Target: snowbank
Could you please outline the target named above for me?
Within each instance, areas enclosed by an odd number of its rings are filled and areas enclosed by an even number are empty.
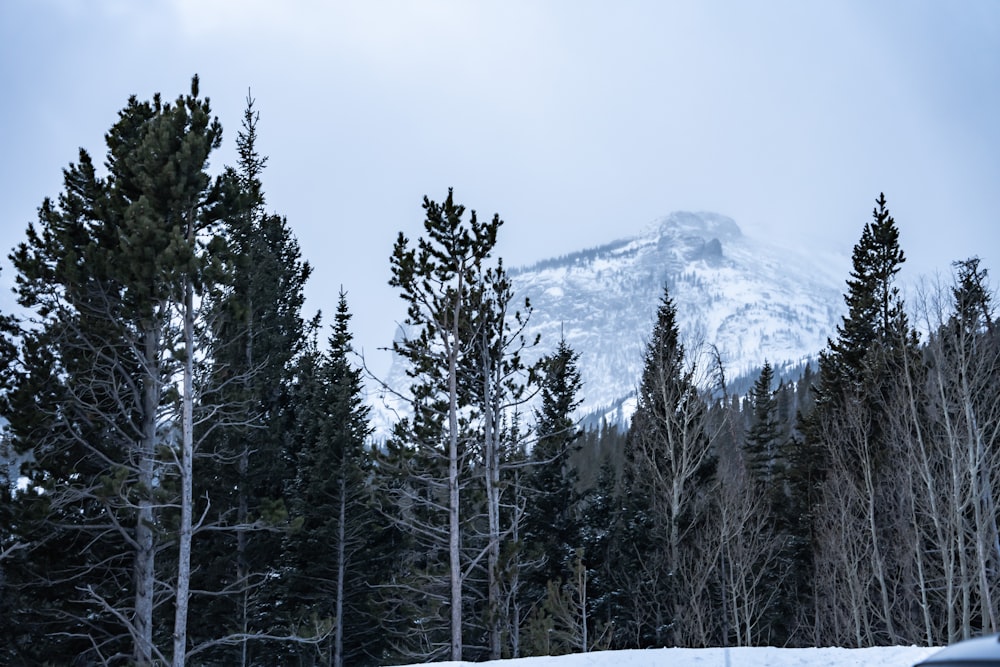
[[[880,647],[861,649],[819,648],[784,649],[768,647],[755,647],[695,649],[672,648],[648,650],[610,651],[552,657],[538,657],[496,661],[487,663],[455,662],[434,663],[439,667],[475,667],[485,665],[500,667],[807,667],[910,667],[940,648],[910,647]]]

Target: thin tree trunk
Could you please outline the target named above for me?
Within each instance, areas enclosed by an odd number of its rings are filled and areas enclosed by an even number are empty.
[[[937,549],[941,552],[942,570],[946,579],[946,600],[949,634],[953,626],[954,612],[952,603],[953,576],[949,554],[953,551],[948,544],[942,524],[942,515],[938,507],[937,497],[940,492],[934,479],[932,459],[928,451],[928,444],[925,440],[918,407],[912,372],[909,365],[909,356],[904,354],[903,359],[907,407],[915,435],[916,447],[919,457],[916,466],[918,475],[923,483],[922,490],[926,495],[926,500],[937,543]],[[924,571],[924,551],[921,547],[920,540],[921,530],[917,514],[918,494],[914,487],[911,507],[911,516],[914,533],[914,556],[917,564],[920,583],[920,596],[926,642],[928,646],[934,645],[935,641],[932,626],[930,602],[928,597],[929,587]],[[914,444],[910,442],[910,451],[912,456]],[[911,480],[911,487],[917,486]],[[913,470],[912,464],[908,467]]]
[[[934,642],[930,612],[930,606],[928,598],[928,585],[924,571],[923,554],[919,544],[919,528],[916,513],[911,511],[911,518],[913,523],[914,535],[914,558],[917,568],[920,601],[926,646],[933,646]]]
[[[345,549],[346,533],[345,529],[346,507],[346,479],[342,473],[339,480],[339,491],[340,492],[338,518],[337,571],[337,589],[335,605],[334,653],[333,660],[334,667],[343,667],[344,588],[346,564],[345,559]],[[341,466],[346,464],[342,461]]]
[[[448,354],[449,366],[448,381],[449,389],[449,547],[451,615],[451,660],[459,662],[462,658],[462,580],[460,555],[460,506],[458,470],[458,423],[457,388],[459,332],[460,301],[456,300],[453,314],[450,349]],[[462,294],[462,284],[460,279],[457,293]]]
[[[238,466],[239,470],[237,546],[236,562],[237,568],[237,580],[241,588],[239,607],[240,625],[242,636],[240,641],[241,667],[248,667],[248,650],[249,614],[249,590],[247,584],[248,571],[247,560],[247,540],[245,528],[249,512],[247,493],[247,476],[249,464],[249,450],[244,443],[244,448],[240,455]]]
[[[247,549],[247,536],[246,529],[249,514],[248,481],[250,444],[244,441],[238,464],[237,547],[236,561],[237,569],[237,580],[241,589],[240,598],[239,619],[242,636],[240,643],[241,667],[247,667],[249,659],[248,651],[249,619],[249,601]],[[247,328],[245,353],[247,369],[254,369],[254,303],[252,297],[248,301],[246,317],[246,328]],[[250,381],[248,377],[244,382],[245,391],[250,394]]]
[[[939,368],[935,373],[936,387],[936,395],[939,401],[947,459],[950,464],[951,484],[949,501],[950,521],[954,540],[951,547],[958,556],[959,566],[958,587],[961,601],[957,617],[954,610],[954,598],[958,597],[954,592],[952,583],[953,555],[949,562],[948,596],[946,600],[948,623],[949,643],[960,639],[968,639],[971,635],[971,595],[967,560],[965,518],[968,503],[967,494],[963,487],[962,453],[959,446],[959,438],[950,415],[951,407],[944,381],[943,368]]]
[[[996,632],[997,624],[990,584],[990,551],[995,540],[996,530],[995,517],[988,519],[988,512],[991,501],[990,496],[989,471],[981,435],[972,401],[966,369],[966,361],[964,353],[961,362],[963,368],[959,369],[962,406],[965,417],[969,452],[970,478],[972,485],[972,498],[976,527],[976,552],[980,589],[981,623],[984,630],[989,628],[989,632]]]
[[[588,624],[587,607],[588,602],[587,597],[587,571],[585,565],[582,560],[582,556],[578,556],[579,574],[579,578],[578,582],[580,593],[580,612],[581,616],[580,620],[581,628],[581,652],[585,653],[589,652]]]
[[[184,667],[187,648],[187,620],[189,596],[192,531],[193,477],[193,381],[194,325],[193,286],[189,278],[185,283],[184,332],[185,357],[183,377],[182,416],[182,443],[179,462],[181,487],[179,538],[179,548],[173,640],[173,667]]]
[[[519,582],[520,570],[520,548],[513,556],[514,560],[510,580],[509,594],[511,616],[508,622],[511,658],[520,658],[520,634],[521,620],[519,596],[520,592]],[[511,532],[511,539],[514,544],[520,544],[520,534],[519,527],[522,510],[521,499],[520,471],[514,470],[514,502]]]
[[[137,666],[144,667],[152,664],[153,651],[152,628],[153,624],[155,561],[153,500],[154,475],[156,440],[156,414],[160,394],[158,353],[159,331],[157,326],[152,325],[143,332],[145,374],[142,398],[143,405],[142,438],[139,444],[138,458],[140,495],[136,523],[135,594],[135,621],[136,633],[133,658]]]
[[[483,349],[484,427],[484,469],[488,523],[488,623],[490,660],[498,660],[501,656],[501,626],[499,570],[500,541],[499,460],[499,450],[496,426],[494,422],[495,408],[492,389],[492,372],[488,347],[484,344]]]
[[[889,593],[886,578],[884,560],[881,551],[879,537],[876,524],[875,490],[871,457],[867,456],[868,460],[863,462],[866,488],[867,520],[872,547],[876,578],[879,584],[879,590],[883,616],[890,644],[894,644],[896,640],[896,635],[889,598]],[[866,455],[870,452],[866,438]],[[874,641],[875,637],[869,637],[870,641]]]

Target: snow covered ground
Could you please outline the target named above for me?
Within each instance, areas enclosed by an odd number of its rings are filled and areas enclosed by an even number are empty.
[[[766,647],[755,647],[694,649],[672,648],[649,650],[610,651],[552,657],[539,657],[497,661],[486,663],[454,662],[435,663],[440,667],[468,667],[487,665],[498,667],[807,667],[910,667],[940,648],[906,647],[882,647],[862,649],[820,648],[785,649]]]

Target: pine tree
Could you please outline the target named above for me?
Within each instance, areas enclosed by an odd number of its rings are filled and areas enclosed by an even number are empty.
[[[977,256],[953,264],[957,270],[956,283],[952,288],[952,295],[955,311],[951,321],[957,326],[965,328],[970,333],[992,332],[994,326],[993,299],[988,287],[988,278],[987,271],[980,267],[981,261]]]
[[[876,343],[890,343],[907,338],[909,332],[902,300],[894,279],[906,258],[899,245],[899,231],[887,208],[884,194],[880,194],[873,212],[873,222],[866,224],[852,255],[853,267],[845,296],[848,313],[837,328],[837,338],[829,342],[829,351],[820,355],[820,377],[821,396],[825,396],[839,387],[850,389],[863,382],[864,360]]]
[[[409,362],[414,384],[410,391],[414,415],[397,426],[395,439],[420,450],[411,456],[396,448],[404,465],[420,464],[422,477],[404,482],[399,491],[411,494],[409,501],[419,501],[430,515],[410,518],[424,526],[425,537],[434,536],[435,508],[443,508],[447,530],[442,534],[445,559],[432,565],[443,566],[447,586],[448,642],[418,649],[424,657],[443,654],[456,661],[462,658],[463,594],[464,571],[460,473],[467,469],[475,450],[475,431],[464,408],[473,407],[476,392],[477,340],[476,320],[484,317],[476,313],[489,289],[486,262],[494,248],[501,221],[498,215],[482,224],[474,212],[464,221],[465,207],[454,202],[452,190],[441,205],[425,197],[425,234],[412,248],[408,239],[400,233],[391,260],[392,277],[389,284],[399,289],[408,306],[406,322],[408,337],[393,344],[394,351]],[[413,482],[423,485],[424,489],[412,489]]]
[[[36,520],[23,525],[36,553],[47,553],[46,562],[32,561],[25,578],[36,576],[42,601],[37,610],[37,630],[46,629],[45,615],[71,629],[59,650],[99,660],[128,655],[137,664],[183,659],[186,627],[187,546],[190,540],[194,351],[193,296],[205,293],[214,279],[219,244],[212,242],[211,229],[228,210],[231,185],[226,175],[213,181],[206,172],[208,156],[221,142],[221,125],[211,118],[209,103],[199,98],[197,77],[190,94],[165,105],[157,95],[150,104],[131,98],[107,136],[107,177],[99,178],[87,152],[64,172],[64,189],[56,204],[46,199],[39,211],[39,227],[33,225],[13,256],[21,305],[36,314],[36,322],[20,331],[22,369],[16,374],[8,406],[14,445],[36,456],[31,483],[46,493],[29,501]],[[177,604],[173,622],[161,617],[168,590]],[[177,536],[178,550],[165,555],[164,548]],[[50,653],[44,656],[62,662],[66,653]]]
[[[619,496],[618,485],[618,471],[612,459],[609,455],[603,461],[594,486],[585,493],[581,505],[581,542],[588,572],[588,596],[595,630],[592,634],[594,644],[606,648],[611,645],[615,622],[615,576],[620,564],[615,557],[615,525],[616,503]],[[620,437],[615,428],[602,428],[602,434],[613,433],[615,438]]]

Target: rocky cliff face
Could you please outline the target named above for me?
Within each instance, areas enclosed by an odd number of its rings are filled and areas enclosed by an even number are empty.
[[[552,346],[562,331],[570,345],[579,352],[585,397],[583,413],[614,406],[633,391],[641,374],[644,350],[665,285],[674,301],[687,351],[705,367],[710,364],[704,352],[717,351],[729,378],[755,371],[766,359],[777,367],[798,364],[815,355],[826,345],[843,311],[842,287],[848,259],[827,256],[820,252],[794,253],[745,237],[732,219],[713,213],[676,212],[656,222],[638,236],[515,271],[513,275],[518,291],[530,297],[534,307],[532,330],[542,334],[543,348]]]
[[[579,365],[584,383],[581,414],[607,411],[628,417],[629,399],[640,379],[646,344],[665,285],[676,305],[683,339],[690,358],[698,360],[709,382],[709,358],[717,352],[730,379],[756,370],[767,359],[777,368],[798,365],[822,350],[844,311],[842,294],[849,261],[811,248],[794,254],[769,243],[745,237],[733,219],[713,213],[676,212],[649,225],[642,234],[510,271],[518,295],[529,297],[534,309],[527,334],[541,334],[538,354],[552,350],[562,335],[580,355]],[[391,377],[404,382],[404,368],[395,362]]]

